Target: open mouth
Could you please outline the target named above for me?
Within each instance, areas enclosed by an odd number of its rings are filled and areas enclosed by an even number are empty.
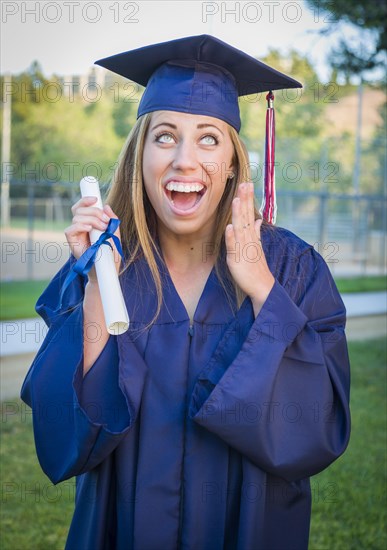
[[[200,201],[206,191],[206,187],[199,183],[190,183],[190,184],[174,181],[170,181],[164,188],[168,199],[176,209],[183,211],[188,211],[195,207]]]

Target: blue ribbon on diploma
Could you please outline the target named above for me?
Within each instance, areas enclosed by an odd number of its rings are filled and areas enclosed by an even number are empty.
[[[97,254],[101,245],[108,245],[113,251],[113,248],[108,240],[108,239],[112,239],[123,261],[124,257],[119,238],[114,234],[120,224],[120,220],[116,218],[111,218],[105,231],[100,236],[96,242],[89,247],[75,263],[64,281],[60,296],[59,305],[55,311],[61,310],[62,302],[65,291],[75,278],[79,275],[85,278],[95,263]]]

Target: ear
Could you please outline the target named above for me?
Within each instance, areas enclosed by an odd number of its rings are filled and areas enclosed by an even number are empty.
[[[231,164],[227,171],[227,180],[233,179],[235,176],[235,169],[233,164]]]

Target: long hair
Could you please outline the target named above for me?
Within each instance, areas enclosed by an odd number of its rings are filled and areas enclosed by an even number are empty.
[[[142,257],[146,260],[155,284],[157,295],[157,309],[155,315],[150,324],[156,320],[161,309],[163,292],[156,256],[163,262],[157,246],[157,219],[156,214],[146,194],[143,179],[142,164],[144,145],[150,123],[152,112],[141,116],[134,125],[122,149],[107,198],[108,203],[121,221],[120,227],[122,247],[127,260],[124,270]],[[233,280],[225,263],[220,267],[221,260],[225,258],[225,242],[224,235],[227,224],[231,223],[231,203],[236,194],[239,183],[251,180],[248,153],[236,130],[228,124],[228,130],[234,148],[233,161],[233,177],[227,180],[224,192],[217,209],[215,228],[211,243],[211,251],[214,255],[216,273],[231,303],[230,288],[234,289],[237,307],[241,305],[246,295]],[[255,219],[261,217],[255,204]]]

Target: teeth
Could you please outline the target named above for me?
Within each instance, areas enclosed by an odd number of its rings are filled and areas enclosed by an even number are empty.
[[[170,182],[166,185],[166,189],[170,191],[185,192],[185,193],[194,192],[198,192],[200,191],[205,187],[201,184],[184,184],[180,182]]]

